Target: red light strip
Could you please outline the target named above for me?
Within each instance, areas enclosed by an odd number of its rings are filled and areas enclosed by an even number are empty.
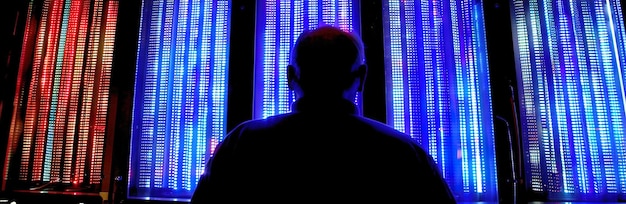
[[[109,95],[110,77],[113,54],[115,34],[115,30],[117,21],[118,5],[118,1],[109,1],[106,7],[106,16],[103,46],[103,50],[101,62],[101,71],[99,83],[99,96],[97,99],[96,117],[92,149],[91,172],[90,183],[99,183],[101,178],[100,177],[102,170],[104,151],[104,144]]]
[[[33,94],[36,96],[35,100],[29,100],[28,104],[28,108],[34,108],[38,111],[34,135],[36,142],[34,160],[32,164],[33,169],[32,176],[32,180],[49,180],[51,164],[50,162],[52,154],[46,153],[52,146],[54,140],[50,141],[50,134],[54,133],[49,131],[49,121],[51,109],[54,77],[55,65],[58,52],[58,48],[59,38],[53,36],[58,36],[61,24],[61,20],[63,8],[63,1],[55,0],[51,2],[46,1],[46,4],[50,4],[50,14],[44,24],[48,22],[48,26],[42,26],[42,29],[46,27],[45,34],[39,36],[40,40],[45,42],[44,48],[45,52],[43,59],[43,63],[41,67],[33,67],[33,69],[42,69],[38,79],[37,76],[33,76],[33,83],[38,83],[39,85]]]
[[[17,108],[15,108],[13,111],[12,123],[10,127],[10,131],[9,140],[7,144],[7,153],[6,151],[7,158],[4,165],[4,178],[8,178],[10,156],[11,157],[16,153],[20,135],[22,133],[21,129],[23,128],[23,118],[21,118],[19,112]],[[22,49],[20,59],[30,58],[31,56],[30,52],[27,51],[31,46],[34,40],[33,29],[35,25],[31,10],[32,10],[33,6],[33,2],[29,2],[28,9],[26,17],[26,23],[23,40],[23,45],[28,49]],[[25,61],[23,59],[19,64],[16,83],[15,98],[20,100],[14,100],[13,107],[19,107],[20,107],[24,92],[22,89],[23,85],[23,81],[24,71],[29,64]],[[24,140],[24,148],[30,148],[30,139],[27,144]],[[2,189],[4,190],[6,187],[6,182],[2,181]]]

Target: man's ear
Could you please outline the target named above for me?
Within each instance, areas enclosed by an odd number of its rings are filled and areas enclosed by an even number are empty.
[[[357,76],[359,79],[359,81],[358,92],[362,92],[364,88],[366,76],[367,76],[367,65],[363,64],[364,65],[359,66],[357,70]]]
[[[287,74],[288,86],[290,90],[295,90],[295,84],[292,83],[296,83],[297,79],[295,67],[291,65],[288,65],[287,68]]]

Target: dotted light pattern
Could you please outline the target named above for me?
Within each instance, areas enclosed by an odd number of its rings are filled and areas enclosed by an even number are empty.
[[[626,58],[624,26],[620,2],[616,0],[512,0],[512,10],[520,102],[521,124],[528,187],[531,191],[547,195],[550,200],[614,200],[617,196],[626,196],[626,142],[624,125],[625,121],[624,65]]]
[[[29,2],[23,45],[19,67],[13,117],[11,125],[4,173],[5,179],[15,179],[13,175],[17,175],[17,180],[31,182],[59,181],[63,183],[84,184],[101,184],[103,172],[105,129],[107,122],[110,80],[119,1],[111,0],[45,0]],[[32,70],[31,76],[26,76],[27,70]],[[39,14],[33,13],[40,7]],[[6,187],[5,181],[2,188]]]
[[[494,136],[488,66],[482,3],[472,0],[435,1],[431,0],[413,1],[390,0],[383,4],[383,13],[385,52],[385,63],[388,85],[388,124],[399,130],[409,134],[415,140],[424,146],[434,158],[454,193],[463,201],[497,201],[497,186]]]
[[[289,55],[292,47],[300,34],[306,29],[313,29],[321,25],[332,25],[346,31],[360,34],[359,7],[359,1],[353,0],[295,0],[291,1],[257,0],[255,71],[254,118],[266,118],[274,115],[291,112],[290,106],[295,99],[295,94],[289,89],[287,81],[287,67],[289,63]],[[354,99],[356,104],[359,105],[362,97],[358,96]]]
[[[154,1],[143,1],[137,64],[130,160],[128,197],[133,199],[186,201],[190,199],[200,177],[204,172],[206,162],[225,135],[227,81],[230,0],[188,0],[174,1],[156,0]]]

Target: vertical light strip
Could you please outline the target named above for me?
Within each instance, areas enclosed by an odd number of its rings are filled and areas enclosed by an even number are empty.
[[[26,110],[24,129],[24,144],[31,143],[30,147],[25,146],[22,150],[22,158],[20,168],[21,169],[20,180],[26,180],[31,179],[37,181],[43,180],[41,177],[43,168],[42,161],[44,144],[42,141],[44,137],[38,136],[36,137],[37,134],[39,121],[46,119],[44,118],[39,118],[37,101],[39,101],[39,97],[46,89],[42,89],[40,82],[44,82],[46,79],[41,77],[41,75],[45,69],[43,66],[43,60],[46,53],[45,46],[46,44],[44,38],[47,32],[49,15],[41,15],[41,22],[37,36],[35,51],[33,62],[32,74],[33,78],[40,79],[40,81],[31,81],[29,89],[29,94],[25,105],[19,106],[27,109]],[[50,11],[50,1],[44,1],[42,8],[42,14],[48,14]],[[32,171],[28,170],[32,163]],[[22,61],[28,61],[28,59],[19,59]],[[18,135],[14,135],[15,137],[19,137]]]
[[[96,70],[100,68],[98,66],[99,55],[98,51],[101,45],[100,39],[102,30],[101,30],[102,2],[93,2],[94,7],[91,14],[88,19],[84,21],[89,24],[87,39],[87,43],[85,59],[85,63],[87,68],[83,70],[83,78],[82,82],[84,96],[80,99],[80,106],[79,111],[82,113],[91,113],[89,114],[80,114],[79,130],[81,133],[78,139],[80,144],[78,153],[80,157],[85,158],[89,163],[93,160],[88,155],[92,152],[95,133],[92,131],[95,125],[93,123],[96,116],[94,111],[96,110],[95,101],[97,92],[96,87],[98,86],[96,78],[97,76]],[[77,167],[81,174],[86,174],[90,170],[85,168],[87,162],[83,163],[77,163]],[[83,179],[81,176],[79,179]]]
[[[395,39],[401,39],[401,18],[399,1],[390,1],[387,7],[389,22],[388,32],[391,39],[387,45],[391,53],[390,58],[392,65],[391,69],[392,93],[392,97],[388,104],[392,104],[392,110],[399,112],[404,112],[405,97],[404,90],[404,75],[402,67],[404,67],[402,57],[403,49],[401,41]],[[405,116],[401,114],[392,114],[393,112],[388,111],[388,115],[391,115],[392,121],[399,121],[393,123],[393,127],[399,130],[409,131],[405,129],[405,121],[401,119],[405,118]],[[414,119],[411,117],[409,123]],[[424,76],[428,78],[428,75]]]
[[[424,146],[433,157],[441,168],[445,178],[460,201],[497,201],[497,186],[494,136],[485,33],[483,18],[482,3],[470,0],[432,1],[397,1],[387,1],[383,5],[383,27],[385,47],[385,65],[388,76],[388,115],[388,124],[399,130],[410,134],[412,138]]]
[[[266,118],[273,115],[291,112],[291,104],[295,98],[293,92],[289,90],[286,78],[290,51],[298,36],[306,29],[313,29],[320,25],[332,25],[350,32],[360,34],[359,1],[351,0],[331,0],[307,1],[300,0],[294,1],[261,0],[257,3],[256,34],[255,73],[254,108],[254,118]],[[360,101],[360,97],[356,97],[355,102]]]
[[[278,34],[278,46],[276,52],[278,55],[277,66],[274,70],[274,74],[277,79],[277,90],[279,97],[277,98],[278,102],[274,108],[278,114],[282,113],[286,113],[290,111],[290,104],[292,101],[291,93],[288,87],[286,76],[287,76],[286,68],[289,62],[289,54],[293,37],[289,34],[299,32],[291,30],[292,21],[290,21],[293,8],[290,1],[278,1],[278,17],[279,19],[277,28]]]
[[[547,196],[548,200],[585,201],[615,201],[626,196],[626,160],[624,146],[626,142],[624,124],[625,111],[624,80],[622,63],[626,60],[624,46],[624,27],[621,11],[616,13],[615,8],[620,8],[620,2],[613,0],[512,0],[512,10],[516,59],[520,105],[521,127],[524,144],[526,173],[530,179],[527,184],[532,192]]]
[[[142,8],[135,88],[128,191],[129,198],[137,199],[181,201],[189,200],[204,169],[217,144],[222,141],[225,134],[227,87],[228,50],[230,18],[230,0],[188,0],[174,1],[158,0],[156,1],[143,1]]]
[[[26,87],[24,78],[27,67],[30,63],[25,60],[20,60],[18,70],[16,82],[16,87],[13,106],[14,108],[11,121],[9,139],[7,145],[6,157],[4,161],[3,178],[8,178],[13,175],[8,174],[14,169],[19,169],[17,175],[18,179],[22,179],[27,178],[28,172],[30,170],[20,168],[21,166],[16,167],[10,166],[11,162],[15,159],[22,159],[21,163],[28,163],[30,158],[31,157],[22,157],[26,155],[17,155],[21,134],[27,131],[24,126],[24,116],[21,114],[17,114],[21,112],[19,107],[23,107],[23,102],[26,99],[25,92]],[[20,59],[24,59],[33,57],[31,54],[33,49],[33,45],[36,40],[36,22],[33,15],[34,2],[29,1],[27,9],[24,34],[22,43],[23,47],[20,55]],[[22,140],[22,151],[30,152],[31,150],[32,138],[24,134]],[[7,186],[6,179],[2,180],[2,190],[6,190]]]
[[[78,2],[65,7],[66,11],[64,13],[64,25],[67,28],[64,35],[66,36],[65,51],[64,55],[59,64],[66,68],[62,70],[62,83],[60,89],[60,93],[71,93],[74,80],[73,75],[76,69],[74,62],[76,51],[78,28],[78,21],[80,17],[82,2]],[[65,135],[59,137],[60,141],[55,148],[64,149],[64,151],[59,151],[60,154],[55,156],[59,159],[64,158],[71,158],[75,154],[74,141],[75,134],[72,132],[71,126],[71,122],[75,121],[76,112],[69,109],[71,105],[70,99],[71,95],[67,94],[62,94],[59,99],[58,109],[61,114],[55,119],[56,123],[55,132],[64,132]],[[62,170],[61,170],[63,181],[67,183],[71,182],[73,178],[70,176],[73,172],[72,166],[74,162],[69,159],[65,159],[62,164]],[[65,127],[69,128],[65,131]]]
[[[626,43],[624,38],[626,38],[626,30],[624,27],[623,17],[620,4],[616,3],[611,4],[610,0],[606,0],[605,3],[606,11],[608,14],[611,31],[612,35],[611,36],[613,45],[615,61],[620,76],[619,80],[621,89],[621,96],[622,102],[626,101],[626,90],[624,80],[626,80],[626,74],[625,76],[626,67],[624,67],[626,60]],[[622,161],[617,163],[617,169],[620,169],[618,177],[620,181],[616,184],[616,188],[620,190],[622,197],[626,197],[626,138],[623,131],[622,134],[614,134],[615,140],[615,147],[618,161]],[[621,124],[618,123],[625,120],[621,117],[619,120],[615,120],[618,127],[623,128],[625,127]],[[626,105],[622,104],[622,109],[626,109]],[[617,32],[616,27],[621,29]],[[625,116],[623,112],[621,116]],[[619,115],[615,113],[614,114]]]
[[[102,54],[98,51],[104,48],[104,42],[98,39],[102,38],[103,16],[104,4],[101,0],[100,2],[94,2],[94,6],[91,24],[92,24],[91,28],[87,60],[88,58],[88,64],[92,65],[86,71],[87,80],[83,82],[87,87],[87,93],[89,93],[89,97],[84,97],[82,112],[91,114],[92,115],[89,119],[84,118],[85,124],[88,120],[91,124],[89,130],[90,130],[89,134],[84,136],[88,144],[86,150],[87,153],[92,155],[98,152],[96,151],[102,147],[98,145],[98,141],[105,127],[99,127],[97,121],[102,118],[98,114],[98,109],[99,81],[98,79],[102,77],[107,77],[101,75],[100,72],[102,68],[101,59]],[[98,160],[98,156],[92,156],[87,165],[97,165],[96,161]],[[85,173],[89,172],[94,170],[87,168],[89,169],[85,169]],[[79,168],[83,168],[82,164],[79,164]]]
[[[56,57],[54,77],[60,79],[54,81],[52,89],[55,90],[59,90],[53,92],[52,97],[51,109],[48,124],[49,124],[48,131],[48,137],[53,138],[54,143],[49,143],[48,146],[52,146],[52,154],[50,176],[53,178],[63,178],[64,181],[69,181],[69,178],[59,175],[59,173],[64,173],[68,174],[69,172],[60,172],[61,165],[60,165],[63,154],[63,150],[65,135],[56,135],[53,133],[63,131],[64,123],[66,119],[63,113],[63,102],[61,94],[64,90],[60,88],[70,81],[64,76],[67,71],[62,68],[68,64],[63,64],[64,60],[64,56],[66,53],[66,46],[69,40],[67,35],[68,23],[69,19],[71,2],[67,0],[62,7],[58,7],[63,9],[60,21],[60,36],[65,36],[60,38],[59,37],[58,53]]]
[[[105,132],[107,124],[108,106],[108,102],[109,94],[108,87],[110,87],[111,76],[115,38],[119,1],[108,1],[101,4],[104,8],[104,12],[102,16],[103,35],[102,40],[99,68],[97,76],[99,76],[98,83],[98,95],[96,99],[94,123],[92,150],[92,158],[90,171],[90,175],[104,175],[103,168],[104,158]],[[89,178],[91,183],[96,183],[104,178],[92,177]]]
[[[9,141],[15,141],[9,146],[5,179],[15,179],[26,182],[27,186],[32,183],[56,181],[78,185],[99,184],[102,178],[102,160],[104,156],[104,131],[107,121],[110,76],[116,27],[117,1],[109,0],[108,5],[104,5],[104,0],[46,0],[40,2],[32,0],[29,4],[29,14],[24,37],[25,41],[34,39],[34,47],[29,43],[24,43],[20,66],[15,108]],[[40,19],[33,18],[34,9],[41,5]],[[25,70],[32,69],[32,75],[23,76]],[[15,146],[22,139],[21,149],[16,151]],[[28,86],[22,82],[26,77],[30,77]],[[35,34],[35,27],[39,28],[35,38],[31,37]],[[106,32],[107,36],[100,36],[99,32]],[[13,159],[19,167],[9,166],[14,163]],[[24,54],[31,51],[34,55]],[[20,114],[24,109],[26,114]]]
[[[86,150],[82,149],[87,145],[78,138],[82,138],[78,132],[79,128],[78,127],[80,115],[79,114],[81,95],[82,90],[80,89],[83,78],[84,69],[73,69],[72,76],[73,83],[70,91],[69,106],[70,112],[68,113],[69,119],[68,123],[66,147],[75,146],[73,154],[75,155],[77,161],[86,160]],[[72,60],[73,66],[76,68],[85,66],[86,52],[85,46],[88,44],[87,37],[89,33],[89,23],[84,23],[84,19],[89,19],[90,13],[90,0],[83,0],[81,4],[76,4],[82,6],[76,11],[78,28],[74,32],[76,40],[76,48],[81,48],[76,50],[74,58],[67,58]],[[78,168],[78,164],[75,163],[71,164],[66,164],[69,166],[73,165],[71,172],[74,176],[72,180],[77,183],[79,178],[83,178],[79,175],[84,175],[84,168]]]
[[[586,62],[588,61],[594,64],[598,62],[597,52],[593,51],[587,52],[583,49],[577,49],[577,55],[579,56],[577,64],[581,67],[580,72],[581,81],[587,81],[592,83],[584,83],[580,84],[581,88],[583,107],[587,107],[594,112],[605,112],[604,107],[596,105],[594,98],[595,93],[591,90],[597,90],[591,79],[596,78],[594,75],[595,71],[589,71],[597,69],[597,67],[589,66]],[[599,133],[601,130],[596,122],[596,118],[591,114],[583,114],[585,125],[586,127],[583,133],[588,139],[588,144],[587,154],[592,155],[588,158],[591,163],[600,163],[601,161],[599,155],[601,155],[598,138],[599,134],[607,134],[605,133]],[[591,5],[587,2],[580,2],[580,8],[582,12],[576,16],[580,16],[576,19],[580,21],[578,26],[577,33],[574,37],[577,39],[577,44],[581,46],[585,46],[585,40],[589,39],[588,43],[590,47],[597,47],[595,36],[593,36],[593,29],[589,10]],[[607,185],[602,180],[598,181],[594,181],[592,177],[589,182],[598,182],[598,185],[589,185],[590,189],[586,192],[599,192],[602,186]],[[599,165],[590,165],[592,175],[599,175],[603,174]],[[577,8],[573,5],[570,5],[571,8]],[[595,121],[593,122],[586,122],[588,121]],[[570,2],[571,4],[576,2]]]
[[[47,54],[44,58],[44,71],[42,74],[42,87],[45,91],[41,94],[39,104],[44,112],[44,115],[40,113],[39,117],[46,116],[46,121],[39,125],[38,132],[46,136],[42,138],[43,148],[39,149],[44,154],[43,158],[43,172],[42,179],[45,181],[49,181],[52,176],[57,177],[59,175],[50,175],[58,172],[51,173],[53,166],[52,157],[58,154],[58,152],[53,152],[53,145],[56,143],[60,143],[63,141],[55,140],[54,127],[56,123],[52,122],[56,116],[56,107],[58,103],[58,84],[61,80],[55,80],[57,75],[61,70],[59,66],[56,66],[58,56],[63,54],[64,39],[57,37],[61,31],[63,11],[65,5],[63,1],[57,0],[51,2],[51,10],[49,22],[50,26],[47,31],[50,37],[47,38]]]
[[[178,8],[174,13],[173,19],[176,19],[172,31],[172,41],[173,54],[171,65],[162,64],[162,66],[168,66],[172,73],[169,76],[171,83],[161,81],[159,88],[166,90],[171,93],[160,97],[169,97],[165,100],[172,101],[166,104],[171,106],[171,123],[172,131],[168,133],[172,136],[169,146],[169,151],[173,153],[175,163],[169,163],[172,180],[176,183],[174,190],[180,190],[184,184],[181,168],[185,165],[184,156],[185,152],[181,151],[182,141],[192,133],[187,131],[188,125],[185,123],[187,119],[185,114],[183,114],[187,104],[186,98],[183,98],[185,92],[184,88],[186,83],[185,74],[194,75],[193,68],[188,66],[185,62],[189,56],[187,47],[188,33],[188,21],[191,19],[187,16],[188,12],[188,0],[181,1],[166,1],[169,8]],[[162,189],[163,175],[154,175],[154,184],[151,188]],[[164,162],[164,157],[158,153],[153,156],[154,163]],[[160,153],[159,146],[153,146],[154,150]],[[160,132],[155,135],[157,140],[160,140]],[[188,101],[193,103],[193,98]],[[167,101],[159,101],[164,104]],[[160,120],[156,123],[162,123]],[[188,71],[192,73],[185,73]]]

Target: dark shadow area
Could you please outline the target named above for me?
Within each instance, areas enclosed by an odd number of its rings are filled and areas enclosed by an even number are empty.
[[[494,119],[494,134],[496,146],[496,159],[498,174],[498,181],[499,201],[503,203],[521,203],[525,201],[524,199],[523,166],[520,141],[519,139],[517,99],[516,86],[517,88],[516,76],[515,57],[511,23],[510,4],[510,0],[485,0],[483,5],[485,23],[491,87],[492,103]]]
[[[109,148],[105,150],[108,157],[112,158],[111,163],[110,170],[106,173],[105,178],[109,184],[107,189],[102,189],[109,192],[108,203],[122,203],[126,196],[128,173],[128,167],[130,151],[131,132],[134,91],[134,87],[137,55],[137,46],[141,12],[141,0],[123,0],[119,2],[119,10],[112,69],[109,117],[107,138],[114,141],[107,141]]]
[[[256,6],[255,1],[233,1],[231,13],[229,51],[228,83],[226,129],[228,133],[231,130],[238,124],[242,122],[253,118],[253,96],[254,92],[253,88],[254,78],[255,28],[255,24]]]
[[[363,116],[376,120],[383,123],[387,123],[386,112],[386,104],[385,73],[383,37],[382,6],[382,1],[376,0],[370,1],[361,1],[361,12],[360,16],[361,20],[361,35],[365,48],[365,55],[368,68],[368,75],[366,79],[363,94],[363,103],[362,108],[363,112]]]

